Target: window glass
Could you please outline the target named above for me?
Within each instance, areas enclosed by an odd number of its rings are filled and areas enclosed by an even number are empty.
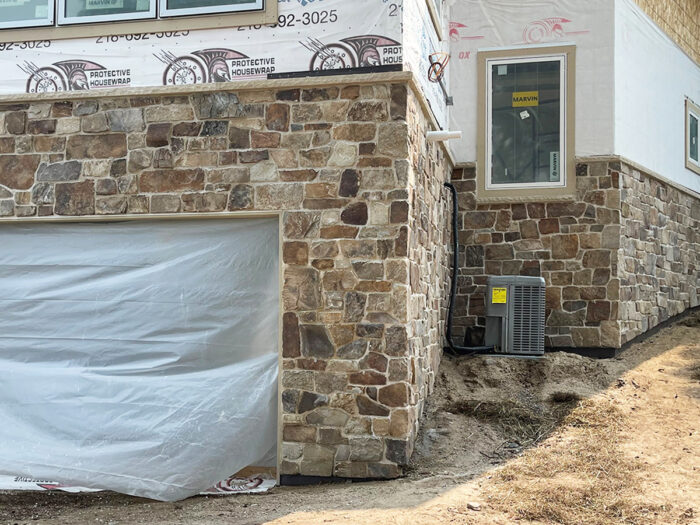
[[[151,0],[64,0],[64,4],[63,19],[70,19],[67,21],[100,21],[104,17],[109,20],[114,20],[136,18],[142,18],[149,15],[152,10]]]
[[[562,155],[562,59],[549,59],[512,62],[496,61],[490,64],[490,83],[491,164],[490,185],[545,183],[550,185],[563,183],[562,171],[565,161]]]
[[[699,157],[698,130],[698,117],[690,112],[689,117],[689,155],[690,159],[697,163],[700,161]]]
[[[168,15],[189,14],[221,12],[238,11],[250,11],[264,9],[263,0],[162,0],[162,15]]]
[[[52,8],[53,2],[49,0],[0,0],[0,27],[23,27],[43,25],[48,25],[52,24],[53,13]]]

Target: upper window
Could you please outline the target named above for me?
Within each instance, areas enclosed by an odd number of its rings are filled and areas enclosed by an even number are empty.
[[[699,132],[698,132],[700,120],[700,108],[689,100],[686,99],[686,167],[700,174]]]
[[[522,190],[532,190],[532,194],[546,195],[549,190],[572,188],[573,177],[573,73],[570,69],[573,58],[573,47],[558,48],[525,48],[501,52],[496,51],[480,53],[480,89],[483,107],[479,165],[483,178],[483,194],[520,198],[527,194]]]
[[[112,21],[129,20],[155,17],[155,0],[58,0],[58,24],[67,24]]]
[[[151,25],[147,27],[144,19],[168,18],[182,16],[190,17],[191,22],[179,24],[178,28],[193,29],[212,27],[229,27],[237,22],[246,23],[271,23],[276,21],[277,7],[276,2],[267,0],[271,7],[267,7],[265,0],[0,0],[0,29],[16,30],[41,26],[66,25],[134,21],[142,26],[125,28],[126,33],[156,31],[164,28]],[[66,33],[66,38],[77,38],[87,36],[102,35],[105,31],[103,27],[90,30],[85,27],[75,28]],[[33,33],[28,29],[24,29],[22,36],[17,36],[16,41],[23,38],[40,39],[45,37],[40,33]],[[12,40],[11,32],[4,31],[0,37],[2,42]],[[220,17],[201,17],[197,22],[192,16],[218,14]],[[121,35],[120,25],[109,29]],[[52,32],[47,38],[57,38],[56,33]],[[170,24],[168,30],[176,29]],[[237,20],[229,20],[235,16]]]
[[[160,12],[162,17],[171,16],[204,14],[241,11],[248,11],[261,10],[265,7],[263,0],[160,0]]]
[[[53,0],[6,0],[0,3],[0,28],[15,28],[53,25],[54,21],[54,11]]]

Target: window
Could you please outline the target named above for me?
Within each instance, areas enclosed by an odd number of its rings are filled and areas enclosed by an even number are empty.
[[[128,20],[150,18],[155,18],[155,0],[58,0],[58,24],[64,24],[83,23]]]
[[[0,28],[8,28],[31,27],[53,25],[54,19],[53,0],[0,0]]]
[[[112,36],[205,29],[274,24],[278,21],[278,2],[274,0],[0,0],[0,42],[23,42],[69,38],[80,38],[99,37],[107,34],[103,22],[111,22],[108,34]]]
[[[265,9],[263,0],[160,0],[160,4],[161,16],[165,17],[168,16],[189,15],[244,11],[252,11]]]
[[[691,102],[690,100],[686,99],[686,167],[700,175],[699,129],[700,117],[700,107]]]
[[[479,169],[483,181],[481,195],[493,199],[519,200],[531,196],[559,198],[566,194],[572,194],[575,183],[573,169],[573,45],[556,48],[528,47],[501,51],[480,52],[480,99],[482,103],[482,119],[480,125]]]

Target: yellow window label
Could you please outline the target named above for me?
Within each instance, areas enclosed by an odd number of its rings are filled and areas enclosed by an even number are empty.
[[[492,304],[507,304],[507,288],[492,288]]]
[[[528,91],[526,92],[513,92],[512,97],[512,107],[524,107],[539,106],[539,91]]]

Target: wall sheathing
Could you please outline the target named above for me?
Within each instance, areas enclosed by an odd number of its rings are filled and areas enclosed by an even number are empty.
[[[128,95],[3,104],[0,108],[0,217],[6,219],[73,218],[196,213],[222,214],[274,211],[281,213],[283,283],[282,288],[283,335],[281,380],[282,438],[281,475],[387,478],[399,475],[412,450],[423,400],[431,388],[441,346],[441,302],[444,286],[444,207],[440,189],[449,167],[436,146],[427,147],[423,137],[428,123],[404,73],[394,73],[363,84],[314,85],[302,80],[303,87],[225,91],[145,96]]]

